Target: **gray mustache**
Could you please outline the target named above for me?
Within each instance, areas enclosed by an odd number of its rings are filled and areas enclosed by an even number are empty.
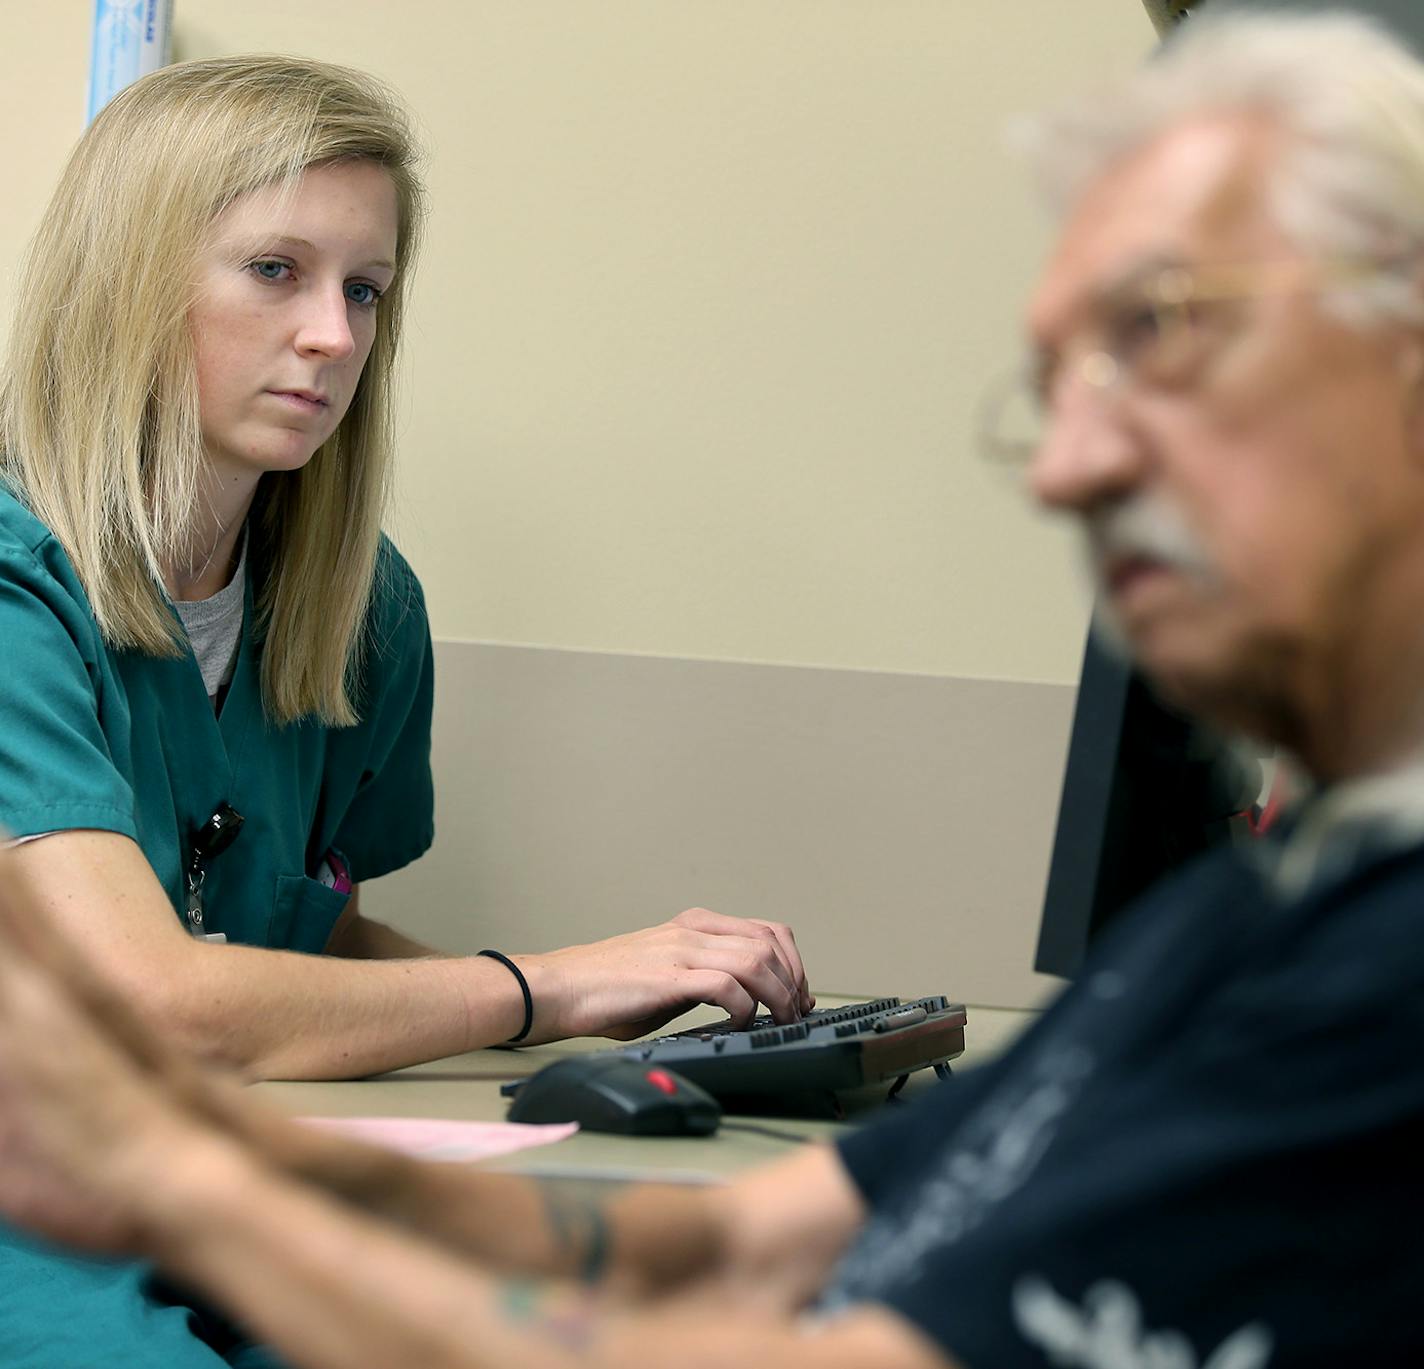
[[[1142,557],[1165,564],[1173,569],[1208,580],[1216,579],[1215,568],[1197,536],[1176,506],[1159,497],[1137,496],[1088,515],[1085,520],[1085,531],[1094,567],[1099,569],[1110,560],[1126,557]]]

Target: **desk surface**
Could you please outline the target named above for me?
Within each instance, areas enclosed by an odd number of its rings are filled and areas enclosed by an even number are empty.
[[[268,1082],[256,1087],[271,1102],[295,1114],[318,1116],[393,1116],[483,1121],[504,1121],[507,1107],[498,1086],[573,1053],[606,1048],[610,1043],[601,1039],[580,1039],[516,1050],[485,1050],[442,1059],[366,1080],[326,1082]],[[739,1122],[757,1123],[809,1139],[829,1139],[843,1130],[843,1123],[781,1118],[728,1117],[714,1137],[629,1137],[583,1132],[555,1144],[537,1147],[486,1162],[490,1167],[536,1174],[597,1178],[659,1178],[665,1181],[710,1181],[785,1155],[796,1142],[732,1128]],[[969,1007],[965,1053],[955,1066],[984,1062],[1004,1046],[1031,1017],[1028,1013]],[[719,1016],[704,1009],[670,1025],[674,1030]],[[931,1071],[921,1071],[911,1079],[911,1090],[936,1086]],[[824,1006],[851,1001],[827,997]]]

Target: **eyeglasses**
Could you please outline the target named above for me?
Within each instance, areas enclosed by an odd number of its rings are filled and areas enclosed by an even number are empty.
[[[1250,265],[1197,268],[1171,265],[1130,279],[1107,294],[1098,306],[1099,320],[1080,343],[1058,352],[1043,354],[991,385],[978,406],[977,444],[984,457],[998,464],[1022,465],[1034,459],[1048,432],[1055,395],[1063,384],[1076,380],[1104,399],[1130,392],[1183,390],[1195,381],[1240,324],[1224,306],[1273,296],[1316,291],[1353,283],[1382,273],[1388,268],[1379,262],[1318,262],[1304,269],[1298,261],[1283,261]]]

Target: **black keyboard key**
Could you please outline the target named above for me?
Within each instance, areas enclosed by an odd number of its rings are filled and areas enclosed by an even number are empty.
[[[874,1030],[878,1032],[887,1032],[927,1020],[928,1014],[923,1006],[908,1006],[875,1018]]]

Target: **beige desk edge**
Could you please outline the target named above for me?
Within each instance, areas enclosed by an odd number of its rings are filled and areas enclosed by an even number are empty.
[[[501,1083],[524,1076],[567,1054],[607,1047],[608,1041],[584,1039],[514,1051],[486,1050],[435,1061],[368,1080],[328,1082],[276,1082],[255,1086],[269,1101],[297,1115],[429,1117],[491,1122],[504,1120],[507,1104],[498,1092]],[[704,1138],[634,1138],[582,1132],[564,1141],[487,1162],[493,1168],[539,1174],[618,1178],[660,1178],[666,1181],[714,1181],[787,1153],[796,1143],[732,1128],[738,1121],[759,1122],[764,1119],[730,1117],[715,1136]],[[1004,1047],[1033,1017],[1032,1012],[969,1007],[965,1052],[955,1068],[984,1062]],[[810,1139],[830,1139],[842,1130],[841,1123],[765,1118],[766,1125]],[[913,1089],[934,1087],[933,1076],[926,1070],[912,1080]],[[672,1025],[679,1027],[717,1015],[705,1011]],[[827,1007],[841,1000],[826,998]]]

